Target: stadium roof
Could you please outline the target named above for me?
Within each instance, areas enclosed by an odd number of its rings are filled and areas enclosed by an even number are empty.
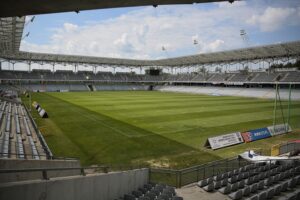
[[[6,53],[9,52],[15,52],[19,51],[21,39],[22,39],[22,35],[24,26],[25,17],[17,18],[19,17],[10,17],[6,18],[0,18],[0,52]]]
[[[138,6],[159,5],[182,4],[203,3],[227,1],[225,0],[138,0],[134,1],[130,0],[97,0],[99,1],[93,0],[25,0],[0,0],[0,17],[10,17],[32,15],[38,14],[55,13],[73,11],[77,12],[82,10],[101,9],[110,8],[129,7]]]
[[[202,65],[209,64],[222,63],[239,62],[255,60],[262,59],[272,59],[276,58],[285,57],[295,58],[300,56],[300,41],[294,41],[296,42],[291,42],[255,47],[233,50],[218,52],[201,54],[188,56],[165,59],[155,60],[140,60],[128,59],[108,58],[100,57],[80,56],[70,55],[54,54],[36,53],[24,52],[20,51],[16,53],[2,55],[1,57],[8,60],[25,61],[40,62],[47,63],[65,63],[74,64],[103,65],[114,65],[137,66],[135,67],[144,66],[172,66],[193,65],[198,64]]]

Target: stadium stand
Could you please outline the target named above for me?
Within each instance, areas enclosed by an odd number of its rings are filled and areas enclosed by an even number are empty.
[[[0,158],[8,158],[31,159],[37,159],[35,160],[43,159],[47,159],[47,155],[46,152],[48,148],[44,146],[45,142],[41,142],[42,137],[36,128],[32,121],[30,116],[24,106],[15,100],[16,96],[17,96],[15,92],[9,92],[14,95],[14,99],[5,100],[1,99],[0,102]],[[5,91],[2,86],[1,93],[2,94],[12,90],[7,89]]]
[[[266,199],[299,199],[300,195],[300,165],[299,160],[289,160],[287,161],[274,162],[274,161],[256,163],[247,165],[231,171],[222,173],[198,182],[198,186],[207,192],[219,192],[229,197],[234,200],[245,199],[259,199],[257,200]]]
[[[279,81],[282,83],[296,83],[300,82],[300,71],[293,71],[273,72],[269,73],[265,72],[253,72],[217,73],[206,74],[198,73],[184,73],[173,75],[175,74],[162,74],[157,76],[141,74],[118,72],[114,74],[110,72],[98,72],[95,74],[90,71],[79,71],[75,74],[73,71],[65,70],[58,70],[53,73],[48,70],[33,70],[32,72],[22,71],[16,71],[2,70],[0,74],[0,80],[25,80],[52,81],[87,81],[110,82],[175,82],[198,83],[223,83],[225,84],[229,82],[254,83],[274,83]]]

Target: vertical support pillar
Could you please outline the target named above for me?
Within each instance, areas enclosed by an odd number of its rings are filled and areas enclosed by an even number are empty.
[[[278,89],[278,83],[276,83],[275,94],[275,100],[273,114],[273,128],[275,131],[276,119],[276,115],[277,103]]]
[[[286,132],[288,132],[290,119],[290,112],[291,98],[291,93],[292,85],[290,82],[289,87],[289,93],[288,108],[288,114],[287,121]]]
[[[2,61],[0,61],[0,71],[2,71]]]

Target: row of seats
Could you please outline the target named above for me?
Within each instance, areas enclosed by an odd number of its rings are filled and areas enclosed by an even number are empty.
[[[144,187],[139,188],[138,190],[134,191],[133,190],[131,194],[126,194],[118,199],[116,200],[183,200],[183,198],[176,195],[175,188],[162,184],[148,183],[150,184],[145,184]]]
[[[247,197],[252,198],[251,194],[259,192],[258,199],[265,199],[264,197],[271,199],[274,195],[274,189],[276,194],[275,196],[280,194],[281,191],[286,193],[287,189],[291,190],[296,187],[297,184],[300,185],[300,168],[299,164],[295,161],[287,161],[289,162],[277,163],[264,163],[264,162],[247,165],[238,169],[220,174],[216,175],[216,176],[205,179],[198,182],[198,186],[202,188],[208,192],[212,192],[217,191],[223,194],[227,195],[232,199],[242,199],[243,197]]]
[[[19,80],[29,80],[27,79],[36,80],[67,80],[78,80],[76,81],[85,80],[94,80],[116,82],[141,82],[139,81],[148,82],[213,82],[211,83],[218,82],[274,82],[278,81],[285,82],[300,82],[300,71],[288,72],[276,72],[272,73],[262,72],[236,73],[212,73],[208,74],[196,73],[180,73],[175,75],[173,74],[163,74],[158,76],[154,76],[142,74],[128,73],[118,73],[114,74],[110,72],[98,72],[96,75],[92,72],[85,71],[74,73],[71,71],[57,71],[53,73],[48,70],[43,70],[41,71],[34,71],[30,72],[22,71],[1,71],[0,75],[0,79]]]
[[[14,102],[4,101],[0,101],[0,157],[5,158],[33,159],[46,159],[46,154],[44,148],[41,143],[32,123],[23,105]]]

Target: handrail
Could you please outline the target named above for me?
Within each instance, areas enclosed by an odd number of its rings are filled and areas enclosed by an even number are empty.
[[[22,169],[0,169],[0,174],[11,173],[17,173],[34,172],[38,172],[42,173],[42,179],[47,180],[51,179],[50,178],[48,175],[48,172],[51,171],[65,171],[76,170],[80,170],[80,174],[77,175],[80,175],[85,176],[86,174],[85,170],[88,169],[103,169],[101,170],[105,173],[108,173],[108,170],[109,168],[105,166],[99,166],[95,167],[74,167],[56,168],[40,168]]]

